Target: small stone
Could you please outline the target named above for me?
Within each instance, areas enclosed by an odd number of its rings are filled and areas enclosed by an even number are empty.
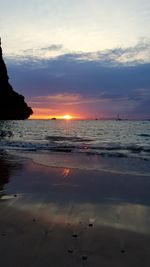
[[[88,258],[88,256],[87,255],[83,255],[82,258],[82,260],[87,260]]]
[[[71,249],[68,249],[68,253],[72,254],[73,253],[73,249],[69,248]]]
[[[14,194],[14,197],[17,197],[17,194]]]
[[[77,238],[79,236],[77,234],[73,234],[72,237]]]
[[[6,233],[3,232],[1,235],[2,236],[6,236]]]
[[[49,231],[47,230],[45,230],[44,229],[43,234],[48,235]]]

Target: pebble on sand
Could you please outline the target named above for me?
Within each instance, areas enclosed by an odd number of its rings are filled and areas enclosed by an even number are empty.
[[[77,238],[78,236],[78,234],[73,234],[72,237]]]
[[[69,254],[73,253],[73,249],[71,247],[69,250],[68,248],[68,253],[71,253]]]
[[[82,258],[82,260],[87,260],[88,258],[88,256],[87,255],[83,255]]]

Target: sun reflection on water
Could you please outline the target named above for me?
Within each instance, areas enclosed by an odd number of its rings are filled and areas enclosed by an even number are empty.
[[[62,172],[62,176],[65,177],[69,176],[70,172],[71,174],[71,169],[67,168],[64,168]]]

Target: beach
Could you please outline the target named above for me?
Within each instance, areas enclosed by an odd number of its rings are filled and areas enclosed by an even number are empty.
[[[103,1],[99,0],[37,0],[18,1],[2,0],[0,4],[1,11],[0,20],[0,267],[150,267],[150,29],[150,0]]]
[[[7,267],[12,266],[24,267],[37,266],[95,266],[142,266],[146,267],[150,265],[150,228],[149,224],[150,218],[150,200],[149,196],[150,184],[148,173],[142,175],[134,172],[109,171],[106,167],[98,170],[81,168],[77,168],[75,159],[66,153],[63,154],[64,161],[63,166],[56,167],[53,163],[57,163],[59,153],[48,154],[40,154],[29,152],[21,157],[18,152],[12,153],[1,152],[0,157],[1,180],[0,187],[0,258],[1,266]],[[45,155],[45,166],[43,159]],[[82,156],[79,161],[83,161]],[[38,155],[36,159],[35,154]]]

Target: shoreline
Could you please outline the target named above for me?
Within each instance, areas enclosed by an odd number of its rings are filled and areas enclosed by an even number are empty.
[[[47,167],[62,168],[67,168],[83,170],[92,171],[100,171],[108,173],[121,174],[137,176],[143,176],[150,177],[150,171],[149,162],[142,159],[136,158],[130,158],[102,157],[99,155],[91,155],[79,153],[52,152],[46,151],[36,152],[38,151],[25,151],[9,150],[8,154],[19,157],[23,159],[27,159],[32,160],[35,164],[39,164]]]

